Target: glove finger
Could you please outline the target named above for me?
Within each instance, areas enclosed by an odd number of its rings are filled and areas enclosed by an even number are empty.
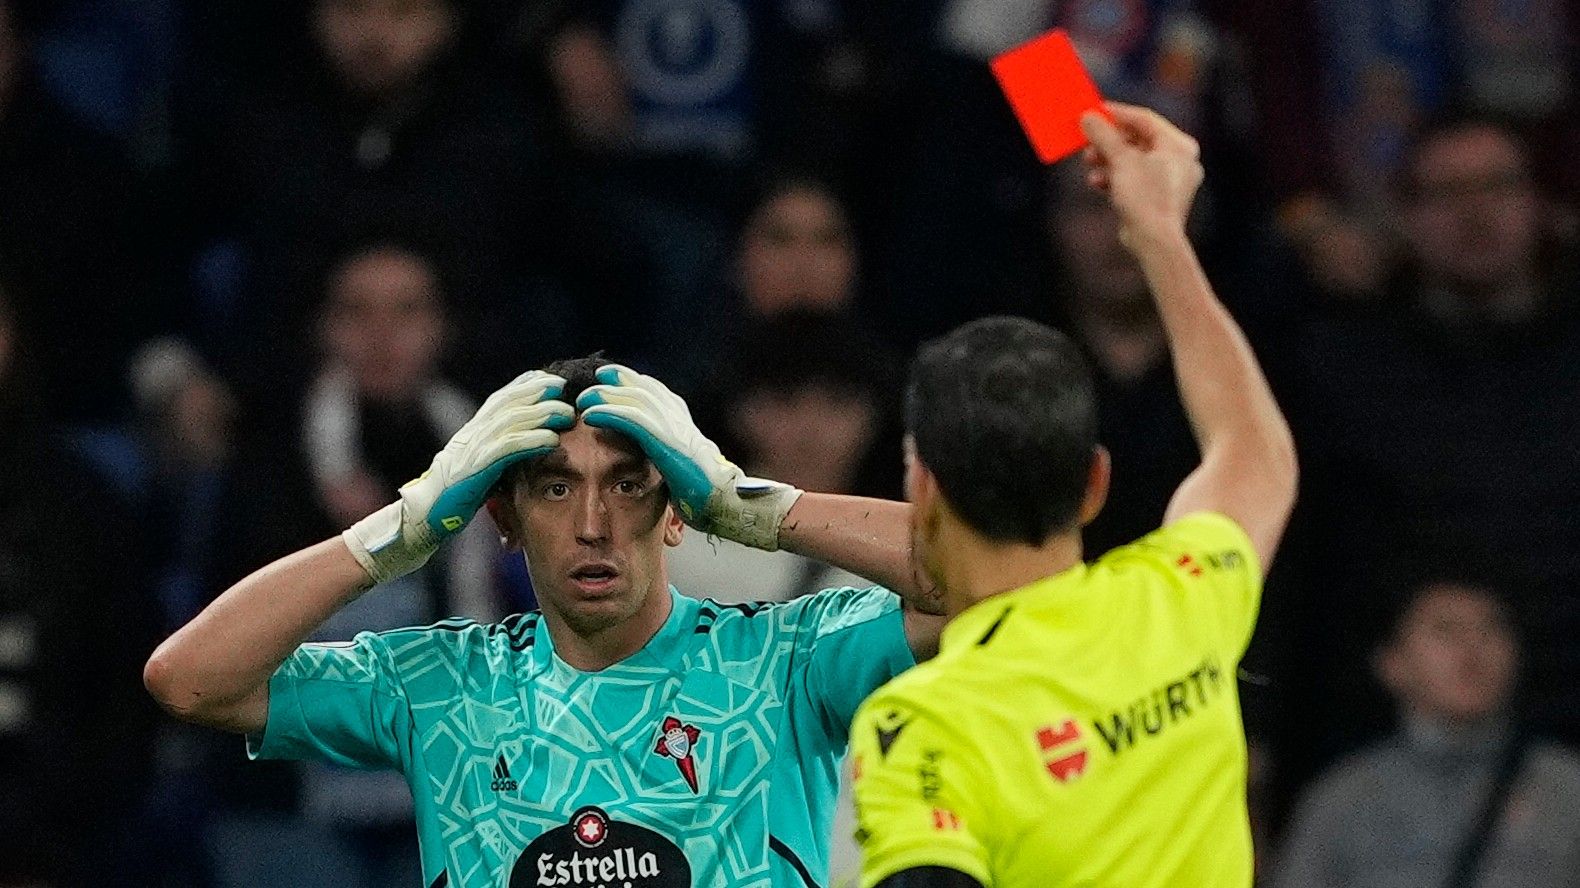
[[[575,426],[577,414],[575,407],[568,403],[560,400],[544,400],[532,406],[541,412],[542,417],[539,421],[540,427],[559,431],[567,430]]]
[[[703,468],[681,451],[662,440],[649,427],[650,418],[646,410],[626,404],[597,404],[582,410],[582,421],[590,427],[608,429],[625,435],[635,441],[654,464],[670,487],[671,497],[681,509],[683,518],[689,519],[703,512],[712,493],[712,485]]]
[[[555,431],[539,427],[528,427],[502,434],[490,450],[490,458],[477,474],[492,474],[495,481],[504,470],[515,463],[540,457],[554,450],[559,445],[559,435]]]
[[[690,418],[689,408],[683,399],[655,377],[639,373],[623,365],[609,364],[600,368],[596,375],[601,383],[628,387],[644,391],[652,395],[655,401],[666,409],[675,411]]]
[[[606,385],[634,385],[643,375],[625,365],[611,363],[602,366],[596,371],[595,375],[599,382]]]
[[[505,386],[504,390],[520,392],[538,388],[546,393],[552,390],[554,396],[563,391],[566,381],[564,377],[540,370],[533,370],[522,374]]]
[[[532,428],[501,436],[494,441],[489,454],[492,458],[476,471],[443,490],[428,513],[427,522],[431,530],[441,538],[457,532],[471,519],[506,469],[517,463],[545,455],[558,446],[558,434],[551,430],[540,428]]]
[[[510,382],[490,394],[478,411],[479,416],[486,412],[491,412],[501,404],[518,400],[533,403],[548,398],[558,398],[567,381],[562,377],[539,370],[533,370],[520,375]]]
[[[511,405],[529,405],[536,404],[547,398],[557,398],[565,383],[563,377],[538,371],[529,371],[491,394],[468,421],[451,439],[451,447],[463,448],[472,441],[487,438],[484,430],[493,426],[499,413]]]
[[[587,387],[577,399],[576,406],[581,409],[604,404],[622,405],[640,408],[649,412],[655,424],[661,419],[661,406],[651,392],[634,386],[605,384]]]
[[[560,430],[568,429],[575,424],[575,409],[563,401],[550,400],[533,403],[505,405],[472,430],[472,440],[478,442],[479,447],[489,447],[488,443],[513,432],[541,428]]]

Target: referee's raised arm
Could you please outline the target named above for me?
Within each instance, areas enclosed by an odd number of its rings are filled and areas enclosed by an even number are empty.
[[[1265,572],[1270,564],[1295,502],[1298,465],[1292,435],[1243,333],[1211,289],[1185,231],[1186,218],[1203,174],[1196,141],[1150,109],[1108,102],[1113,122],[1091,112],[1081,122],[1092,144],[1086,155],[1089,184],[1108,192],[1121,221],[1121,239],[1139,261],[1156,302],[1167,335],[1179,389],[1203,460],[1175,492],[1165,516],[1165,525],[1192,512],[1215,510],[1235,520],[1248,534]]]

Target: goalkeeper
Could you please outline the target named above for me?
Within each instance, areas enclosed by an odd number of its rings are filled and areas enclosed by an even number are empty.
[[[685,403],[651,377],[582,358],[524,374],[491,397],[396,501],[331,539],[278,561],[244,578],[158,648],[145,668],[145,684],[165,708],[182,719],[246,735],[250,756],[310,759],[404,772],[414,797],[425,886],[815,886],[827,883],[827,844],[839,766],[851,718],[861,699],[935,646],[939,624],[883,588],[830,590],[785,604],[724,606],[679,595],[666,581],[664,549],[679,542],[686,525],[762,549],[785,548],[873,578],[927,606],[912,579],[907,505],[819,494],[743,477],[693,425]],[[317,626],[374,584],[415,570],[486,505],[509,546],[522,550],[542,608],[489,626],[458,619],[331,644],[302,643]]]
[[[885,686],[863,705],[853,729],[855,797],[867,888],[1250,886],[1252,859],[1246,804],[1246,752],[1234,677],[1254,625],[1264,569],[1270,563],[1294,502],[1297,465],[1289,430],[1239,329],[1212,293],[1185,235],[1185,219],[1202,175],[1194,140],[1151,111],[1114,103],[1112,124],[1097,114],[1086,115],[1088,182],[1109,194],[1126,245],[1141,265],[1166,330],[1180,390],[1200,448],[1201,462],[1174,494],[1159,530],[1084,566],[1079,530],[1102,506],[1109,475],[1108,456],[1097,444],[1093,386],[1076,347],[1047,327],[1008,318],[974,322],[923,348],[908,391],[907,493],[914,507],[916,554],[943,591],[950,621],[937,657]]]

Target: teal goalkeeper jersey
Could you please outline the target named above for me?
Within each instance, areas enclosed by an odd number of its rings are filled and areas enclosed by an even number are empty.
[[[487,625],[456,619],[425,628],[361,634],[352,642],[302,645],[271,679],[268,720],[261,735],[248,736],[249,754],[256,758],[318,759],[353,767],[399,769],[412,789],[425,885],[464,888],[550,886],[645,888],[826,886],[828,843],[841,759],[855,709],[868,694],[913,664],[896,595],[877,589],[831,589],[787,603],[725,605],[671,593],[675,607],[664,625],[641,651],[601,672],[579,672],[555,656],[549,632],[535,612]]]

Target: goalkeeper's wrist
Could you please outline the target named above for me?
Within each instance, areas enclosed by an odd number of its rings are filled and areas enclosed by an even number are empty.
[[[779,549],[779,533],[784,520],[804,491],[789,485],[776,485],[773,489],[745,496],[735,491],[730,492],[738,500],[716,511],[708,529],[710,533],[753,548],[771,552]]]
[[[406,520],[404,500],[396,500],[349,527],[341,535],[344,543],[375,585],[406,575],[422,567],[438,548],[438,542],[427,529],[425,522]]]

